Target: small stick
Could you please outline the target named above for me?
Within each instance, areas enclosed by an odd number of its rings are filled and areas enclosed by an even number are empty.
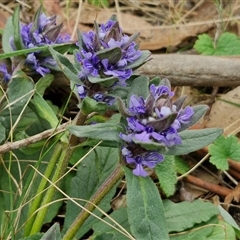
[[[232,190],[229,189],[215,184],[206,182],[201,179],[191,175],[188,175],[188,176],[184,178],[184,181],[188,182],[195,185],[210,191],[218,195],[225,197],[229,194]]]
[[[12,142],[8,142],[1,146],[0,147],[0,154],[1,154],[23,147],[30,145],[43,139],[45,139],[51,136],[51,135],[59,133],[65,131],[65,127],[66,127],[68,123],[65,123],[59,126],[59,127],[47,130],[35,135],[18,141]]]

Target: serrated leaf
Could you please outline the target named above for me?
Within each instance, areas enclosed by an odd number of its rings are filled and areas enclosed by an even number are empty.
[[[113,141],[120,142],[120,139],[119,134],[122,130],[123,129],[119,126],[115,124],[107,123],[98,123],[100,124],[96,124],[84,126],[79,126],[71,125],[67,127],[67,130],[74,135],[80,138],[84,137],[88,137],[94,139],[100,140]]]
[[[209,146],[209,153],[211,154],[210,161],[213,164],[219,169],[222,170],[227,170],[228,168],[228,158],[229,158],[236,161],[240,161],[240,144],[237,137],[230,135],[225,138],[224,136],[220,136],[213,144]]]
[[[227,32],[221,34],[216,43],[216,44],[215,48],[213,42],[209,35],[205,34],[200,35],[194,46],[195,49],[200,53],[204,55],[220,55],[218,56],[225,55],[239,55],[240,53],[240,40],[235,34]]]
[[[78,167],[77,174],[71,181],[71,187],[69,195],[75,199],[82,199],[89,200],[103,183],[116,168],[118,161],[118,149],[108,148],[102,147],[98,147],[88,155],[83,160]],[[81,208],[70,201],[67,204],[65,217],[64,228],[63,232],[66,231],[75,219],[81,210]],[[91,215],[85,222],[76,235],[77,239],[82,239],[81,237],[88,231],[92,228],[93,224],[99,221],[98,219]],[[103,199],[98,206],[102,210],[106,212],[111,209],[110,202],[116,191],[117,184]],[[103,215],[99,210],[95,209],[94,214],[101,216]],[[84,206],[87,202],[78,200],[79,203]]]
[[[177,173],[183,174],[187,172],[190,168],[189,166],[184,159],[183,159],[179,156],[174,156],[175,162],[175,169]]]
[[[204,55],[213,55],[214,49],[213,43],[211,37],[207,34],[202,34],[198,36],[198,39],[195,43],[194,48],[200,53]]]
[[[218,210],[216,206],[209,202],[204,202],[200,200],[196,200],[192,202],[185,202],[175,203],[169,200],[164,200],[163,202],[164,206],[167,224],[170,233],[171,232],[180,232],[193,227],[196,224],[198,224],[202,222],[206,222],[212,218],[213,216],[217,216],[218,212]]]
[[[222,134],[223,130],[219,128],[207,128],[209,129],[191,130],[186,130],[179,133],[180,136],[182,140],[182,144],[180,145],[176,145],[170,148],[169,149],[166,153],[168,155],[184,155],[202,148],[210,144],[211,143],[218,137]]]
[[[165,219],[165,215],[163,205],[157,188],[150,177],[138,177],[134,175],[130,169],[124,168],[126,176],[127,188],[127,204],[128,218],[132,234],[133,234],[136,239],[141,240],[157,240],[162,239],[166,240],[169,239],[168,230]]]
[[[183,232],[176,233],[170,234],[170,240],[186,240],[184,239],[193,240],[207,240],[207,237],[211,235],[213,232],[216,224],[218,224],[218,221],[217,216],[213,216],[211,219],[206,222],[203,222],[199,224],[195,224],[194,227]],[[219,239],[214,239],[216,240],[220,240],[221,238]]]
[[[159,180],[160,186],[163,191],[167,197],[168,197],[174,194],[176,188],[175,187],[175,186],[177,182],[177,177],[175,169],[174,156],[167,156],[167,154],[164,158],[164,161],[160,163],[154,168]]]

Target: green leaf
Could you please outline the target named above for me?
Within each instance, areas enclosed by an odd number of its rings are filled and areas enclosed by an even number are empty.
[[[14,44],[16,48],[16,50],[20,50],[24,48],[25,48],[23,42],[22,42],[20,26],[20,6],[18,5],[15,9],[13,15],[12,21],[13,21],[14,30],[13,41],[14,39]]]
[[[218,207],[219,211],[225,222],[232,226],[234,228],[235,232],[239,239],[240,237],[240,228],[236,222],[230,214],[220,205],[218,205]]]
[[[99,113],[101,115],[105,113],[107,109],[107,105],[104,103],[98,102],[93,99],[89,97],[85,97],[82,102],[81,105],[81,111],[86,115],[91,114],[89,113],[95,112]]]
[[[131,231],[135,238],[139,240],[159,240],[160,235],[163,240],[169,239],[167,226],[165,218],[164,210],[162,202],[160,195],[156,186],[152,181],[150,177],[138,177],[134,175],[130,169],[124,168],[126,176],[127,188],[127,205],[128,217]]]
[[[145,99],[146,99],[149,93],[149,86],[148,88],[149,82],[149,78],[147,76],[143,76],[143,75],[134,79],[134,80],[131,85],[131,87],[128,94],[127,100],[128,104],[132,95],[142,96],[144,100]]]
[[[211,143],[218,137],[222,134],[223,130],[219,128],[207,128],[209,129],[191,130],[186,130],[179,133],[180,136],[182,140],[182,144],[180,145],[176,145],[170,148],[169,149],[166,153],[166,154],[171,155],[184,155],[202,148],[210,144]]]
[[[143,50],[145,51],[142,51],[142,55],[135,61],[131,63],[126,66],[126,69],[131,69],[135,70],[141,66],[146,62],[148,61],[150,56],[151,56],[151,52],[147,50]]]
[[[210,236],[213,232],[215,228],[215,225],[219,223],[218,222],[217,216],[213,216],[211,219],[206,222],[203,222],[199,224],[195,224],[193,228],[185,230],[184,232],[181,232],[170,234],[170,240],[186,240],[184,239],[193,240],[207,240],[208,236]],[[218,239],[213,239],[216,240],[220,240]]]
[[[167,156],[167,154],[164,158],[164,161],[160,163],[154,168],[159,180],[161,189],[162,189],[166,196],[168,197],[174,194],[175,190],[176,190],[175,186],[177,182],[177,177],[175,169],[174,156]]]
[[[214,51],[214,48],[212,40],[208,34],[203,34],[198,36],[198,40],[195,43],[194,48],[200,53],[204,55],[213,55]]]
[[[97,147],[96,151],[93,151],[82,161],[78,167],[77,174],[71,181],[71,189],[69,194],[71,198],[78,199],[82,199],[89,200],[103,183],[116,168],[118,161],[118,149],[107,148],[103,147]],[[77,216],[81,210],[81,208],[68,200],[65,217],[64,228],[63,232],[67,230]],[[93,224],[100,221],[93,216],[90,216],[86,221],[79,231],[76,236],[78,240],[88,231],[92,228]],[[102,210],[106,212],[111,209],[110,202],[115,193],[117,184],[103,199],[98,206]],[[93,213],[99,216],[102,216],[102,214],[99,210],[95,209]],[[79,200],[78,203],[83,206],[87,203]]]
[[[117,238],[116,237],[113,233],[108,233],[104,232],[106,233],[102,233],[98,235],[95,237],[90,237],[94,240],[107,240],[105,239],[112,240],[120,240]]]
[[[70,61],[70,60],[63,55],[54,50],[50,45],[48,48],[53,57],[62,71],[69,80],[74,83],[78,84],[82,83],[81,82],[78,76],[78,71],[75,67]]]
[[[240,53],[240,40],[235,34],[227,32],[221,34],[217,41],[215,48],[214,45],[213,40],[208,36],[210,35],[204,34],[200,35],[194,46],[195,49],[200,53],[204,55],[220,55],[218,56],[225,55],[239,55]]]
[[[192,202],[185,202],[175,203],[169,200],[164,200],[163,202],[164,206],[167,224],[170,233],[171,232],[180,232],[193,227],[196,224],[198,224],[202,222],[206,222],[212,218],[213,216],[217,216],[218,212],[218,210],[216,206],[209,202],[204,202],[200,200],[196,200]]]
[[[31,99],[32,107],[37,115],[47,122],[53,128],[54,128],[58,125],[58,121],[59,122],[57,117],[52,109],[43,98],[40,94],[36,93],[35,94],[32,100]]]
[[[103,222],[99,221],[99,222],[93,225],[93,227],[94,233],[92,237],[97,236],[104,233],[111,233],[115,236],[116,240],[129,240],[129,238],[110,226]],[[128,222],[127,213],[127,209],[126,207],[122,207],[118,209],[113,211],[109,216],[121,225],[126,231],[130,233],[130,226]],[[119,228],[116,224],[111,221],[110,218],[105,217],[104,220],[109,223],[115,227]],[[105,240],[109,238],[106,238],[102,240]],[[110,240],[112,238],[108,239]],[[96,239],[98,238],[93,238]]]
[[[187,170],[188,172],[190,168],[189,166],[186,162],[185,160],[178,156],[174,156],[175,162],[175,169],[177,173],[183,174],[187,172]]]
[[[62,238],[61,239],[60,227],[58,223],[55,223],[42,237],[40,240],[61,240]]]
[[[122,130],[123,129],[119,126],[115,124],[107,123],[98,123],[100,124],[96,124],[84,126],[77,126],[73,125],[67,126],[67,130],[74,135],[80,138],[87,137],[94,139],[103,140],[120,142],[120,139],[119,134]]]
[[[223,239],[232,240],[236,240],[236,238],[234,230],[229,224],[223,221],[220,221],[214,228],[214,229],[210,236],[207,237],[206,240],[214,240]],[[220,223],[220,227],[219,225]]]
[[[5,25],[2,37],[2,44],[3,50],[6,54],[7,53],[13,52],[13,50],[10,44],[10,38],[13,37],[14,33],[14,28],[13,24],[12,17],[9,17]],[[0,54],[0,58],[1,60],[1,55],[3,54]]]
[[[108,48],[100,51],[96,53],[96,56],[98,56],[100,60],[107,59],[108,59],[109,63],[111,64],[115,64],[120,60],[122,56],[122,52],[121,48],[117,47],[113,48]]]
[[[182,126],[179,131],[183,131],[183,130],[187,129],[192,126],[200,120],[209,108],[207,105],[198,105],[193,107],[192,106],[194,113],[194,114],[191,118],[189,123],[187,124],[182,125]]]
[[[35,47],[26,49],[18,50],[10,52],[4,53],[5,54],[0,54],[0,60],[7,58],[18,56],[25,55],[29,53],[35,52],[38,51],[38,52],[41,51],[41,56],[50,56],[49,47],[48,45],[44,45],[46,46]],[[53,44],[52,46],[51,44],[51,48],[55,49],[59,51],[66,48],[66,45],[72,45],[70,44]]]
[[[45,233],[39,233],[32,235],[28,237],[25,237],[18,240],[40,240],[41,238],[44,234]]]
[[[48,74],[45,76],[40,78],[35,85],[36,91],[39,95],[43,96],[44,92],[45,92],[46,88],[48,88],[53,81],[54,80],[54,76],[52,74]]]
[[[6,131],[4,126],[3,126],[1,122],[0,123],[0,145],[6,138]]]
[[[223,170],[227,170],[229,166],[228,165],[228,158],[229,158],[236,161],[240,161],[240,144],[237,137],[230,135],[225,138],[224,136],[220,136],[213,144],[209,146],[209,152],[211,156],[210,158],[210,162],[215,165],[218,169]]]
[[[92,83],[101,83],[101,85],[103,85],[107,87],[108,87],[114,84],[114,82],[118,81],[116,80],[118,79],[114,76],[104,78],[100,77],[88,76],[88,80]]]

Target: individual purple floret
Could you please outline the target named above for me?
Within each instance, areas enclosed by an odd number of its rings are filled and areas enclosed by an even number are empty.
[[[43,13],[42,13],[40,8],[36,14],[34,22],[27,24],[20,24],[20,32],[22,44],[22,49],[27,49],[47,45],[66,43],[70,43],[70,35],[67,34],[63,35],[59,35],[61,30],[63,26],[62,24],[56,25],[56,16],[48,17]],[[37,51],[27,54],[25,64],[25,68],[29,71],[36,72],[43,76],[50,72],[50,68],[54,68],[57,65],[55,61],[50,55],[46,57],[41,56],[41,51]],[[15,45],[13,36],[11,37],[10,42],[13,50],[20,50]]]
[[[11,79],[12,76],[8,71],[6,64],[2,63],[1,65],[0,63],[0,73],[2,73],[4,82],[8,83]]]
[[[173,102],[172,98],[175,94],[171,90],[169,81],[165,80],[168,85],[161,85],[157,86],[153,85],[150,86],[150,94],[145,100],[141,97],[131,96],[129,103],[129,107],[123,111],[125,116],[129,116],[126,118],[127,124],[126,133],[120,133],[120,137],[124,142],[122,150],[122,154],[128,164],[134,165],[133,173],[138,176],[147,176],[147,173],[143,167],[154,168],[159,162],[163,161],[163,155],[157,151],[161,151],[163,148],[167,149],[182,143],[182,141],[179,132],[182,126],[189,123],[194,113],[193,109],[189,106],[182,108],[183,102],[185,98],[182,98],[177,101]],[[156,150],[149,150],[147,149],[155,149]]]

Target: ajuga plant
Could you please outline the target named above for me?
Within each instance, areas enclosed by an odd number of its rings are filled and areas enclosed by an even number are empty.
[[[175,156],[189,153],[210,144],[223,132],[217,128],[194,130],[187,130],[201,118],[208,109],[206,105],[188,106],[184,105],[185,95],[176,100],[169,80],[158,77],[152,79],[138,74],[137,69],[151,58],[150,52],[140,50],[137,41],[138,33],[129,36],[124,34],[115,16],[111,17],[107,22],[99,25],[94,21],[94,30],[83,34],[79,29],[73,63],[63,53],[69,48],[69,37],[60,35],[61,25],[56,25],[56,17],[47,17],[39,9],[32,24],[19,24],[19,8],[8,22],[3,35],[5,53],[0,55],[0,59],[11,57],[13,68],[2,64],[0,70],[2,74],[2,80],[8,82],[6,93],[2,91],[2,106],[0,110],[1,151],[1,192],[0,239],[54,239],[58,240],[83,239],[149,239],[164,240],[172,238],[171,232],[180,239],[186,239],[185,231],[194,229],[193,237],[197,240],[198,234],[205,237],[209,236],[216,230],[215,226],[220,224],[218,218],[219,211],[213,204],[200,201],[190,203],[176,204],[164,198],[174,194],[177,177]],[[56,106],[45,100],[44,91],[54,79],[52,68],[62,72],[69,81],[69,86],[78,99],[78,112],[73,120],[62,124],[64,111],[56,111]],[[126,206],[115,210],[111,209],[110,203],[119,191],[117,187],[123,177],[126,184]],[[43,229],[56,221],[58,212],[64,213],[64,221],[61,228],[55,223],[46,233],[42,233]],[[42,76],[37,82],[32,79],[34,73]],[[106,216],[106,212],[110,213],[113,224]],[[172,223],[172,219],[177,219],[177,224]],[[200,206],[199,211],[195,207]]]

